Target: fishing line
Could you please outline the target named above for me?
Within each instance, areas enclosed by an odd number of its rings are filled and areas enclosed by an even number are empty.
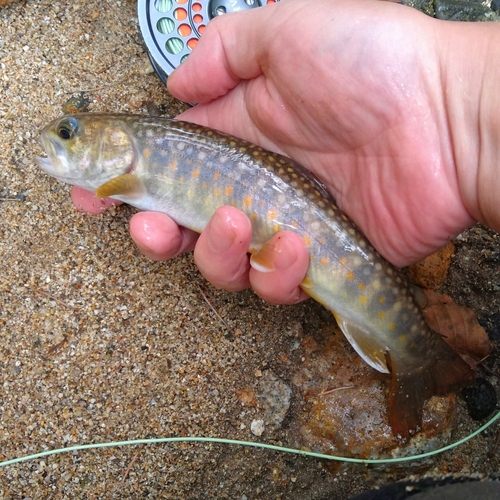
[[[500,411],[486,423],[471,434],[451,444],[430,452],[405,457],[381,459],[362,459],[329,455],[303,450],[290,448],[264,443],[221,438],[201,437],[185,437],[153,438],[92,444],[78,445],[38,453],[0,462],[0,468],[5,466],[33,460],[47,456],[84,450],[144,444],[150,445],[155,444],[183,442],[213,443],[243,446],[265,449],[281,452],[329,460],[352,463],[363,464],[380,464],[397,463],[424,459],[445,452],[461,445],[472,439],[488,428],[500,418]]]

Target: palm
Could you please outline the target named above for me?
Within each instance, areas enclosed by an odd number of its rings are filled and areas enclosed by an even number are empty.
[[[425,30],[426,18],[417,13],[397,6],[390,3],[336,2],[334,20],[326,20],[325,13],[331,10],[332,1],[318,2],[314,15],[303,16],[303,2],[290,2],[282,7],[280,15],[267,20],[267,32],[281,35],[268,37],[266,52],[254,68],[245,68],[246,62],[233,61],[228,53],[229,64],[242,81],[218,72],[220,65],[210,73],[214,88],[226,86],[227,93],[216,100],[189,110],[183,114],[183,118],[205,124],[231,133],[287,155],[313,171],[326,185],[341,207],[359,226],[379,250],[393,263],[402,265],[420,258],[442,245],[472,221],[460,198],[446,124],[437,56],[433,52],[431,30]],[[169,86],[177,94],[183,95],[182,80],[190,69],[186,67],[183,75],[175,75]],[[353,32],[351,19],[360,19]],[[421,32],[429,36],[427,46]],[[425,27],[415,31],[416,22]],[[318,35],[323,26],[324,35]]]

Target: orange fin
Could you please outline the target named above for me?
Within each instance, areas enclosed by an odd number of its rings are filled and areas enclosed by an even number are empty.
[[[102,198],[117,195],[123,195],[131,197],[134,197],[142,195],[144,191],[144,187],[141,181],[137,177],[132,174],[124,174],[116,177],[98,187],[95,194],[97,198]]]
[[[432,362],[425,364],[417,369],[409,370],[404,360],[399,363],[388,355],[392,376],[389,407],[389,421],[394,435],[401,439],[406,440],[421,427],[423,406],[426,400],[435,395],[445,395],[473,382],[473,374],[469,365],[457,354],[451,348],[442,338],[438,336],[432,352]]]
[[[250,258],[250,263],[252,267],[258,271],[263,272],[271,272],[275,270],[276,247],[272,241],[267,241],[261,248],[257,250],[253,253]]]
[[[389,373],[386,356],[387,348],[378,338],[369,332],[364,330],[358,326],[353,324],[337,313],[333,313],[336,320],[340,328],[351,345],[366,363],[378,371],[384,373]]]

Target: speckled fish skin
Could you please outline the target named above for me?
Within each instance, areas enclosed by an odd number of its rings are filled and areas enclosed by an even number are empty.
[[[355,226],[337,207],[322,185],[305,169],[289,159],[234,137],[197,125],[180,121],[142,116],[82,113],[59,118],[42,130],[41,139],[49,158],[36,159],[42,169],[61,180],[131,204],[140,209],[165,212],[179,224],[201,233],[217,207],[231,205],[243,211],[250,219],[253,231],[251,247],[255,266],[265,266],[265,253],[262,248],[270,237],[282,230],[293,230],[303,238],[310,255],[309,269],[302,286],[309,295],[333,312],[342,330],[362,358],[379,371],[392,373],[389,420],[395,435],[406,438],[421,424],[422,406],[426,398],[454,390],[471,375],[470,369],[439,336],[428,328],[407,286],[393,267],[380,256]]]

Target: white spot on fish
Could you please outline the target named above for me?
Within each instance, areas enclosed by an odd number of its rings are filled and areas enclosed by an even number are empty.
[[[354,256],[351,261],[353,266],[355,267],[359,267],[363,262],[363,260],[358,256]]]

